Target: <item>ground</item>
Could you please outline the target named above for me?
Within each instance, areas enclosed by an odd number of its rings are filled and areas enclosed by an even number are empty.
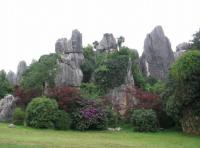
[[[126,129],[119,132],[103,131],[91,131],[87,132],[69,131],[62,131],[48,130],[34,129],[26,127],[18,126],[15,128],[8,128],[8,124],[0,123],[0,148],[60,148],[200,148],[200,136],[196,136],[186,135],[180,132],[170,131],[165,131],[154,133],[142,133],[134,132],[130,129]]]

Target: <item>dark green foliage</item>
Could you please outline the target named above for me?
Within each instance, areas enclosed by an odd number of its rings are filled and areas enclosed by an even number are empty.
[[[198,31],[194,34],[193,35],[192,45],[191,49],[193,49],[200,50],[200,28],[199,31]]]
[[[85,61],[84,62],[81,66],[81,69],[83,73],[83,82],[87,83],[88,82],[89,82],[92,76],[93,71],[94,73],[95,65],[95,54],[93,50],[93,47],[90,45],[86,46],[88,47],[83,48]]]
[[[109,89],[112,88],[119,86],[124,83],[127,72],[128,60],[129,60],[128,56],[122,55],[118,55],[118,56],[110,58],[104,63],[106,64],[99,67],[95,71],[95,80],[98,86],[105,92]]]
[[[120,49],[118,53],[120,55],[126,55],[131,59],[132,63],[132,71],[134,79],[135,85],[141,88],[144,88],[145,86],[145,78],[140,70],[139,65],[139,56],[137,50],[132,50],[127,47],[124,47],[120,48]]]
[[[4,97],[4,96],[13,92],[13,89],[6,77],[6,73],[3,69],[1,72],[0,70],[0,99]]]
[[[134,110],[132,115],[131,120],[135,130],[141,132],[154,132],[158,130],[158,121],[156,113],[151,109],[137,109],[135,110]]]
[[[165,104],[167,113],[172,117],[178,122],[182,119],[183,115],[183,112],[187,110],[191,110],[196,116],[200,116],[200,64],[200,52],[198,51],[189,51],[184,54],[175,62],[171,68],[170,73],[167,84],[166,90],[164,96]]]
[[[24,124],[25,116],[25,112],[20,108],[16,108],[13,114],[13,123],[17,125],[23,125]]]
[[[81,86],[81,95],[83,98],[94,99],[99,99],[101,95],[100,89],[93,83],[82,83]]]
[[[162,81],[157,81],[157,82],[151,85],[148,83],[146,85],[146,90],[153,93],[158,94],[156,95],[161,95],[162,93],[163,91],[164,93],[165,87],[165,83]],[[148,84],[150,85],[147,85]]]
[[[108,107],[106,111],[107,120],[109,121],[107,121],[108,123],[107,122],[108,127],[114,128],[118,127],[119,123],[119,117],[116,111],[115,111],[110,107]]]
[[[21,86],[25,89],[29,90],[30,89],[39,90],[37,91],[42,92],[44,88],[45,82],[49,84],[47,85],[53,86],[54,84],[54,80],[56,72],[57,64],[57,59],[60,57],[56,54],[48,54],[50,55],[45,55],[40,57],[39,61],[32,64],[30,66],[27,70],[23,76],[21,83]]]
[[[34,99],[28,104],[28,105],[26,109],[26,122],[27,126],[38,128],[54,128],[54,122],[56,118],[56,113],[58,109],[58,106],[55,100],[44,97],[39,97]]]
[[[172,118],[166,114],[166,112],[162,110],[158,111],[156,111],[159,122],[159,126],[162,128],[166,129],[171,128],[175,126],[175,122],[174,122],[173,118]]]
[[[62,110],[58,110],[56,113],[56,117],[54,125],[55,125],[55,129],[60,130],[68,130],[70,128],[71,124],[71,119],[69,115],[69,114]]]

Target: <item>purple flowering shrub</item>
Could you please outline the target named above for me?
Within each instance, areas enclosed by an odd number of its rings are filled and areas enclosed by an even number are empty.
[[[73,127],[74,128],[78,130],[87,130],[96,129],[94,130],[106,129],[107,125],[107,119],[105,110],[101,104],[100,103],[96,103],[93,101],[85,101],[86,102],[87,102],[84,107],[77,108],[76,111],[75,111],[72,113]],[[82,104],[82,106],[84,101],[83,100]]]

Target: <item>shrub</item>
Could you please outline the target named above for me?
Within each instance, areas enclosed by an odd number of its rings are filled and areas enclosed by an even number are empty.
[[[20,108],[16,108],[13,114],[13,123],[17,125],[23,125],[24,124],[25,116],[25,112]]]
[[[73,87],[56,87],[58,88],[53,88],[51,91],[51,95],[50,93],[49,97],[54,98],[57,100],[58,104],[60,109],[63,110],[67,112],[71,112],[73,108],[73,107],[72,103],[73,104],[75,100],[80,99],[80,95],[78,89],[77,89]]]
[[[98,99],[100,97],[101,93],[99,88],[93,83],[82,83],[81,86],[81,96],[84,98],[94,99]]]
[[[72,113],[72,120],[73,124],[72,125],[74,129],[81,130],[98,129],[105,129],[107,126],[107,122],[106,113],[104,109],[101,104],[97,103],[94,101],[87,100],[85,99],[80,100],[76,102],[76,111],[75,109]]]
[[[54,128],[54,124],[53,124],[56,118],[56,113],[58,109],[58,106],[55,100],[50,99],[45,97],[39,97],[34,99],[28,104],[28,105],[26,109],[26,124],[29,126],[37,128]]]
[[[41,93],[34,89],[26,90],[18,86],[16,86],[14,90],[14,96],[19,98],[16,103],[18,107],[19,106],[23,108],[25,108],[32,99],[37,97],[41,96]]]
[[[133,111],[132,118],[131,117],[132,123],[133,125],[135,130],[141,132],[153,132],[157,131],[158,127],[158,122],[156,112],[151,109],[146,109],[148,110],[142,109],[137,109]]]
[[[108,107],[106,111],[107,121],[107,126],[109,127],[116,128],[117,127],[119,123],[118,119],[118,115],[117,112],[116,112],[110,107]]]
[[[55,129],[62,130],[68,130],[69,129],[71,124],[71,120],[69,114],[62,110],[58,110],[56,113],[56,119],[54,125],[55,123]]]

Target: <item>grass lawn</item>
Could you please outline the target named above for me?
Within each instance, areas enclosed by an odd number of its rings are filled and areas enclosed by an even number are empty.
[[[66,131],[44,130],[35,129],[19,126],[15,128],[8,128],[8,124],[0,123],[0,148],[28,148],[26,147],[35,148],[200,148],[200,136],[193,136],[185,135],[181,133],[172,131],[166,131],[155,133],[138,133],[131,130],[123,130],[119,132],[101,131],[80,132],[76,131]]]

